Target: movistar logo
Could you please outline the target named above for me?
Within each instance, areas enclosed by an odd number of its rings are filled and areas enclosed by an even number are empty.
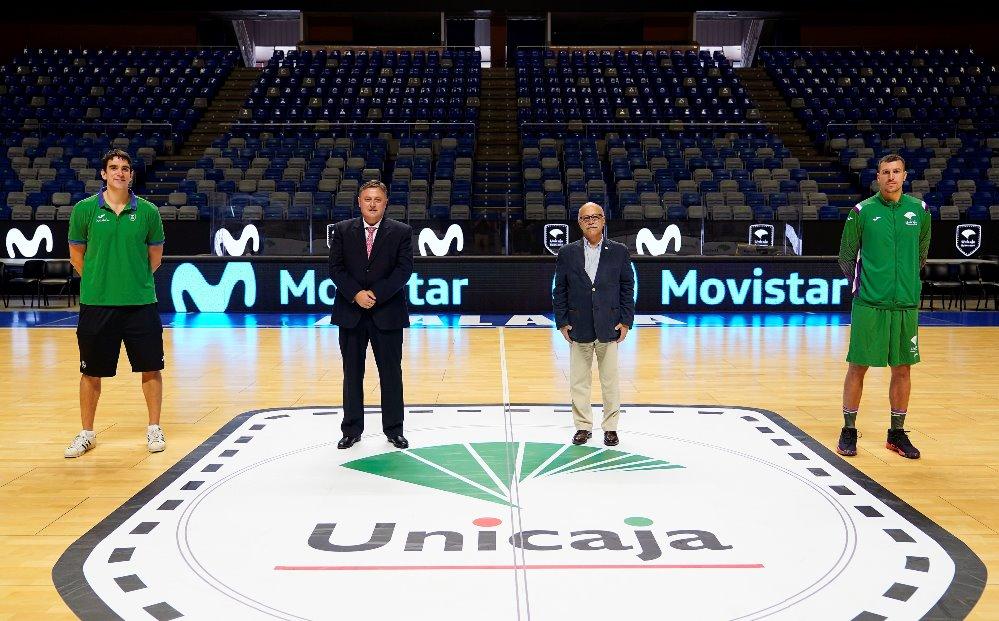
[[[456,224],[450,225],[442,238],[438,238],[435,232],[429,227],[421,230],[418,237],[418,245],[421,256],[428,256],[428,249],[435,256],[445,256],[449,253],[452,241],[456,240],[456,252],[461,252],[463,248],[463,232],[460,226]]]
[[[484,443],[443,445],[385,453],[345,463],[344,467],[375,475],[507,506],[513,506],[510,488],[514,482],[523,483],[538,478],[587,472],[614,470],[662,470],[684,468],[677,464],[627,452],[583,446],[527,442],[522,443],[488,442]]]
[[[657,239],[650,229],[646,228],[642,228],[638,233],[636,237],[636,249],[638,253],[642,255],[646,254],[654,256],[659,256],[665,254],[668,250],[671,243],[673,246],[673,252],[679,252],[681,245],[681,233],[679,227],[674,224],[670,224],[666,229],[661,238]]]
[[[254,253],[259,251],[260,238],[258,230],[252,223],[243,228],[238,239],[234,238],[230,232],[226,228],[221,228],[215,233],[214,240],[214,251],[216,256],[242,256],[245,252],[248,245],[252,244],[252,249]]]
[[[6,244],[7,256],[11,258],[16,258],[15,249],[25,258],[33,258],[37,253],[43,241],[45,244],[45,252],[50,253],[53,248],[53,233],[48,225],[42,224],[37,227],[34,232],[31,239],[26,238],[20,229],[13,228],[8,231],[6,237]]]
[[[256,280],[252,265],[247,262],[233,262],[227,264],[218,285],[210,285],[196,266],[190,263],[182,263],[174,272],[171,283],[171,297],[176,312],[188,312],[184,294],[188,294],[197,310],[204,312],[225,312],[228,308],[233,290],[237,283],[243,282],[244,294],[244,305],[249,308],[256,302]]]
[[[846,278],[830,279],[816,277],[805,279],[793,271],[786,279],[781,277],[763,278],[764,272],[763,267],[753,267],[752,278],[701,278],[698,269],[689,269],[679,281],[671,269],[662,270],[662,290],[661,303],[668,306],[674,300],[684,300],[691,306],[701,304],[712,306],[724,303],[739,305],[778,305],[788,303],[794,305],[819,306],[840,304],[842,297],[842,289],[850,284]]]

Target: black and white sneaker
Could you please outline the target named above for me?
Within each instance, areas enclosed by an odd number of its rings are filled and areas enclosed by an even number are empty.
[[[858,430],[855,428],[842,427],[841,434],[836,449],[837,454],[844,456],[857,456],[857,448]]]
[[[912,445],[905,430],[899,429],[889,429],[887,435],[886,448],[909,459],[920,459],[920,451]]]
[[[76,458],[82,455],[96,446],[96,441],[95,437],[89,437],[82,430],[73,440],[69,446],[64,450],[64,457],[69,458]]]

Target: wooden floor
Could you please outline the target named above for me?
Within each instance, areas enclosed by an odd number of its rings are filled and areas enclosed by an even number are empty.
[[[126,372],[106,381],[97,419],[98,447],[79,460],[63,459],[63,449],[79,429],[77,353],[73,329],[0,329],[0,577],[0,619],[38,620],[74,618],[52,585],[50,570],[61,553],[76,539],[236,415],[256,408],[340,403],[341,373],[335,329],[167,329],[164,419],[169,448],[153,456],[144,449],[145,411],[137,377]],[[850,462],[964,541],[983,559],[989,570],[989,584],[971,619],[999,619],[999,376],[994,357],[999,348],[999,328],[930,328],[921,330],[920,346],[927,360],[913,369],[914,388],[907,426],[924,459],[913,463],[882,448],[888,419],[887,372],[873,368],[869,374],[859,420],[861,452]],[[827,445],[835,442],[841,425],[840,400],[848,327],[756,328],[636,328],[621,349],[622,398],[625,403],[742,405],[773,410]],[[567,402],[568,350],[556,332],[536,329],[426,329],[407,332],[404,368],[407,403],[502,403],[501,362],[505,354],[511,402]],[[377,403],[376,373],[369,355],[368,403]],[[621,420],[623,446],[627,443],[627,418]]]

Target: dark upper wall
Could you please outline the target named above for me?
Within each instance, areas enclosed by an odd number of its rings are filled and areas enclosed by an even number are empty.
[[[637,12],[625,12],[603,13],[584,12],[560,13],[553,12],[551,16],[552,38],[552,45],[588,45],[599,46],[614,45],[639,46],[647,44],[690,44],[693,39],[693,13]]]
[[[936,15],[928,13],[908,14],[900,11],[887,15],[870,12],[846,14],[804,15],[800,17],[800,44],[806,46],[854,46],[890,48],[940,47],[973,48],[994,62],[999,60],[999,39],[996,35],[996,23],[992,20],[955,15],[951,12]]]
[[[342,44],[367,45],[439,45],[441,36],[440,12],[348,13],[316,12],[303,12],[303,41],[308,44]]]
[[[693,28],[694,24],[694,13],[663,13],[661,14],[646,14],[643,26],[643,43],[660,43],[683,44],[693,42],[694,34]]]
[[[0,25],[0,61],[7,62],[24,48],[83,47],[180,46],[198,46],[198,14],[175,12],[158,14],[148,13],[116,12],[113,17],[81,12],[76,13],[59,10],[48,16],[38,14],[28,17],[17,15],[5,15]]]

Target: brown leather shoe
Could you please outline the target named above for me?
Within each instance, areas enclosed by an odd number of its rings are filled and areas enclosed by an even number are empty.
[[[604,444],[607,446],[617,446],[619,443],[619,439],[618,435],[616,431],[604,431]]]
[[[577,430],[574,435],[572,439],[572,444],[577,445],[581,445],[586,443],[592,436],[592,432],[587,430]]]

